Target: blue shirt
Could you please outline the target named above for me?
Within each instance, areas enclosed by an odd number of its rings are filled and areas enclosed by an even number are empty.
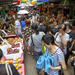
[[[23,21],[21,21],[21,30],[23,33],[23,28],[25,27],[26,23]]]

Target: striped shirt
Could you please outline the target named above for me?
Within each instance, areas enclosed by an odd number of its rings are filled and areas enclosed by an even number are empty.
[[[59,48],[51,55],[54,57],[55,61],[55,65],[57,66],[61,63],[60,62],[64,61],[64,55],[60,48]],[[58,72],[60,70],[51,70],[51,68],[48,72],[48,75],[59,75]]]

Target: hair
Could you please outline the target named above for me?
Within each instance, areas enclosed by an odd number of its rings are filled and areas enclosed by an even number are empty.
[[[52,35],[53,34],[55,33],[51,30],[49,30],[48,33],[48,35],[50,31]]]
[[[37,24],[32,24],[31,28],[35,31],[36,34],[39,34],[39,32]]]
[[[58,30],[62,29],[62,28],[61,24],[58,28]]]
[[[70,30],[71,28],[72,30],[72,25],[70,24],[65,24],[64,28],[62,29],[66,30],[68,26]]]
[[[28,20],[25,21],[26,25],[26,26],[30,26],[30,21]]]
[[[65,27],[59,26],[58,28],[58,32],[61,28],[64,32],[66,30]]]
[[[54,36],[50,34],[45,34],[47,35],[44,35],[42,39],[44,42],[45,43],[48,45],[51,43],[53,46],[55,44],[54,37]]]
[[[0,50],[0,61],[3,55],[3,53],[1,49]]]

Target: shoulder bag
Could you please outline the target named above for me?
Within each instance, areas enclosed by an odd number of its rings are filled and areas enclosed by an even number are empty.
[[[9,64],[7,64],[9,63],[5,64],[5,68],[6,68],[7,75],[13,75],[12,69],[11,68]]]

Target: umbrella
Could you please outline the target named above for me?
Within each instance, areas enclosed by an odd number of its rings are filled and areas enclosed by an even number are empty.
[[[16,13],[19,14],[27,14],[30,13],[26,10],[20,10]]]
[[[20,7],[25,7],[25,5],[26,4],[22,3],[16,6]]]

